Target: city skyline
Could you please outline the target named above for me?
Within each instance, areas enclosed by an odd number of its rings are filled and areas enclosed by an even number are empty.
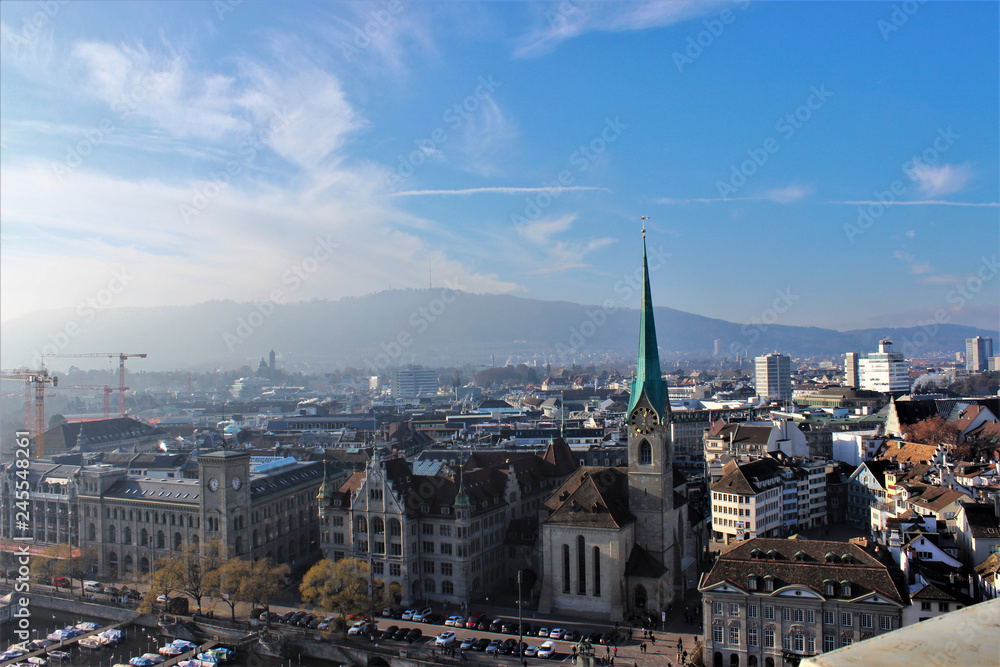
[[[784,293],[787,304],[776,323],[846,329],[914,325],[933,320],[995,329],[1000,313],[996,258],[998,201],[997,4],[989,3],[888,4],[874,3],[638,3],[626,5],[500,3],[424,5],[395,2],[266,6],[224,1],[195,4],[3,3],[2,24],[2,321],[38,310],[73,307],[108,291],[111,306],[183,305],[221,299],[266,302],[277,289],[287,301],[356,296],[394,287],[442,286],[588,304],[616,298],[615,285],[638,267],[639,215],[648,215],[650,253],[664,259],[650,277],[660,305],[735,322],[751,322]]]

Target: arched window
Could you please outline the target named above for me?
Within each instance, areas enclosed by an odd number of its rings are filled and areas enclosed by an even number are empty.
[[[357,520],[357,532],[362,533],[367,533],[367,522],[364,516],[360,516]]]
[[[730,656],[730,667],[739,667],[740,663],[739,654],[737,653],[732,653]]]
[[[123,544],[132,544],[132,536],[131,527],[126,526],[123,532],[124,536],[123,537]]]
[[[259,537],[259,533],[257,529],[254,529],[252,535],[252,543],[253,547],[258,547],[260,544]]]
[[[442,593],[448,595],[454,595],[454,586],[452,581],[449,580],[442,583]]]
[[[841,590],[841,596],[846,597],[851,597],[851,583],[845,579],[840,582]]]
[[[96,541],[96,529],[95,524],[91,523],[88,527],[88,541]]]
[[[143,556],[140,560],[140,570],[142,574],[149,574],[150,570],[150,565],[148,557]]]
[[[764,580],[764,591],[774,591],[774,578],[770,575],[765,575]]]
[[[243,551],[242,536],[237,536],[235,540],[235,553],[237,556],[242,554]]]
[[[116,528],[113,524],[109,526],[108,532],[109,538],[109,542],[116,543]]]
[[[140,546],[146,546],[148,543],[148,538],[149,534],[146,528],[142,528],[140,532]]]
[[[173,538],[173,550],[180,550],[182,545],[182,537],[180,533],[176,532]]]
[[[390,536],[399,537],[401,536],[401,522],[397,519],[389,519],[389,526]]]
[[[577,543],[578,571],[578,594],[585,595],[586,593],[586,555],[585,538],[582,536],[577,536]]]
[[[758,660],[757,656],[753,655],[748,656],[748,666],[751,667],[758,667]]]
[[[564,544],[562,547],[563,563],[563,593],[570,593],[571,582],[570,563],[570,548],[568,544]],[[473,586],[473,590],[477,590],[478,587]]]
[[[123,563],[123,574],[127,575],[131,573],[133,569],[133,559],[131,555],[125,555]]]
[[[157,534],[157,548],[163,549],[165,546],[165,537],[164,533],[161,529]]]
[[[199,537],[197,533],[194,533],[191,537],[191,541],[196,551],[199,546],[200,541]]]
[[[825,594],[827,596],[833,596],[835,593],[835,586],[833,580],[827,580],[824,582]]]
[[[601,580],[601,559],[600,548],[597,546],[593,546],[593,582],[594,580],[593,589],[593,596],[601,596],[601,590],[600,584]]]
[[[652,464],[652,448],[650,443],[645,439],[640,443],[639,450],[639,464]]]
[[[373,533],[379,535],[384,534],[384,525],[382,519],[376,516],[372,521],[372,529]]]
[[[638,609],[645,609],[648,601],[648,596],[645,588],[640,584],[635,587],[634,592],[635,607]]]
[[[758,586],[758,581],[757,583],[758,578],[756,574],[751,573],[748,577],[748,590],[756,590]]]

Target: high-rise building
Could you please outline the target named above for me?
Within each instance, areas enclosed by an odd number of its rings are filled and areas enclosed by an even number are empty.
[[[718,356],[720,355],[721,347],[721,340],[719,339],[715,339],[714,342],[714,356]]]
[[[421,395],[436,395],[438,388],[438,376],[436,371],[416,368],[394,370],[391,375],[391,383],[390,392],[392,396],[402,398],[414,398]]]
[[[791,401],[792,395],[790,373],[790,356],[775,352],[755,358],[755,371],[757,396],[780,401]]]
[[[993,354],[993,341],[991,337],[982,337],[966,338],[966,352],[965,359],[967,372],[982,372],[989,370],[989,359]]]
[[[849,352],[845,354],[845,376],[844,385],[855,388],[860,388],[859,359],[859,354],[855,352]]]
[[[909,373],[909,364],[902,353],[891,352],[892,340],[884,339],[879,341],[878,352],[870,353],[859,362],[860,389],[876,391],[885,393],[908,392],[910,388]]]

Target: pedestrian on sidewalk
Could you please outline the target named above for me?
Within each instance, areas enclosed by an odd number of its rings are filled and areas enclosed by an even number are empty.
[[[633,632],[632,628],[629,628],[628,631],[628,639],[630,642],[633,638]]]
[[[651,630],[650,633],[650,641],[655,647],[655,643],[656,641],[655,636]]]

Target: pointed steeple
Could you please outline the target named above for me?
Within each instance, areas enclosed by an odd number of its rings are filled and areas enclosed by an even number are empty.
[[[668,410],[668,395],[667,384],[662,378],[657,342],[647,260],[644,223],[647,217],[643,215],[643,284],[641,296],[639,346],[636,373],[632,381],[629,405],[627,413],[631,413],[643,394],[663,422]]]
[[[471,507],[471,503],[464,489],[464,467],[459,467],[459,488],[454,503],[456,510],[460,509],[467,509]]]
[[[327,463],[324,459],[324,472],[323,481],[318,492],[317,499],[323,502],[324,505],[328,505],[333,496],[333,490],[332,485],[329,484],[327,474]]]

